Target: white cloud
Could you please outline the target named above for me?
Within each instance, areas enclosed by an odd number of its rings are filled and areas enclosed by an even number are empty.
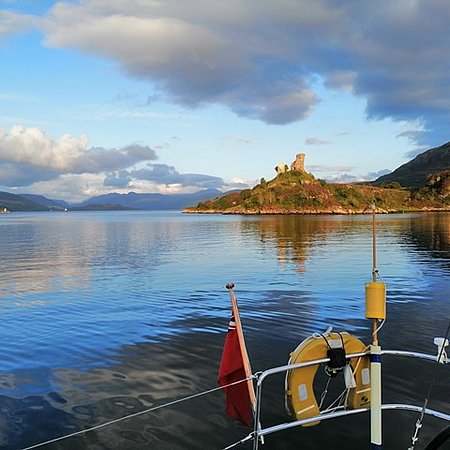
[[[44,26],[46,34],[45,42],[48,46],[80,49],[118,62],[125,73],[136,78],[145,79],[160,87],[171,100],[185,106],[195,106],[205,103],[223,103],[239,114],[273,123],[284,123],[301,119],[307,116],[317,99],[308,86],[307,78],[300,75],[286,79],[276,76],[271,80],[269,89],[267,69],[274,72],[267,64],[262,65],[258,60],[273,59],[275,53],[281,48],[277,42],[265,37],[260,31],[253,15],[255,11],[249,9],[249,5],[235,3],[221,6],[197,1],[177,2],[145,2],[133,0],[126,3],[114,1],[92,0],[77,4],[59,2],[45,20]],[[264,1],[262,5],[268,14],[279,11],[269,2]],[[268,64],[275,69],[277,61]]]
[[[33,192],[78,202],[81,198],[106,193],[112,189],[119,192],[133,190],[144,192],[167,192],[194,192],[204,188],[241,187],[241,182],[225,182],[221,177],[195,173],[179,173],[174,166],[152,163],[158,158],[153,148],[145,145],[133,144],[117,149],[107,149],[99,147],[88,147],[88,138],[84,135],[78,138],[66,134],[55,140],[38,128],[26,128],[22,126],[14,126],[7,132],[0,129],[0,179],[3,185],[13,188],[27,186]]]
[[[27,185],[26,189],[20,187],[20,192],[24,193],[29,192],[46,196],[51,198],[64,200],[70,203],[80,202],[91,196],[107,193],[103,185],[103,180],[104,176],[96,174],[89,174],[75,175],[69,174],[67,175],[61,175],[57,178],[45,181],[37,181],[31,184]]]
[[[325,177],[325,180],[330,183],[351,183],[365,181],[364,178],[355,176],[347,173],[343,173],[341,174],[336,174],[330,175]]]
[[[251,188],[259,183],[259,180],[250,180],[238,177],[234,177],[228,180],[224,180],[224,183],[221,190],[226,191],[237,189],[240,189]]]
[[[448,124],[450,120],[450,77],[447,70],[450,4],[447,0],[393,0],[388,3],[353,0],[258,0],[223,2],[206,2],[202,0],[127,0],[85,0],[76,2],[61,0],[40,21],[45,44],[50,47],[74,49],[113,61],[127,75],[159,89],[157,94],[140,93],[140,98],[149,98],[142,109],[111,109],[100,111],[97,117],[125,117],[172,118],[150,110],[152,102],[168,100],[184,106],[195,107],[205,104],[221,104],[242,116],[278,125],[305,119],[320,101],[319,79],[328,88],[348,91],[367,100],[367,115],[372,118],[391,117],[413,125],[398,136],[414,141],[419,149],[448,140]],[[54,177],[91,173],[103,188],[104,178],[114,184],[159,183],[153,179],[140,180],[136,177],[150,178],[159,176],[171,186],[190,188],[198,183],[217,184],[225,180],[200,174],[180,174],[176,169],[159,171],[135,166],[140,161],[153,160],[151,150],[89,148],[87,137],[64,135],[55,139],[36,128],[13,127],[9,132],[0,131],[0,177],[17,184],[41,180],[47,184]],[[41,19],[0,10],[0,38],[34,29]],[[350,166],[328,171],[338,176],[351,172]],[[321,145],[328,142],[315,136],[305,142],[310,145]],[[22,99],[8,97],[13,94],[5,92],[0,97],[6,101]],[[323,165],[318,171],[327,172]],[[116,100],[126,101],[128,96]]]
[[[48,180],[64,174],[100,173],[128,168],[142,161],[148,161],[158,159],[155,151],[149,147],[135,144],[118,149],[107,149],[98,147],[88,148],[88,138],[84,135],[76,138],[66,134],[57,139],[53,139],[40,129],[36,128],[26,128],[22,126],[14,126],[7,132],[0,129],[0,172],[3,184],[16,185],[27,185],[40,180]]]
[[[0,10],[0,40],[5,37],[12,35],[19,34],[37,27],[39,22],[37,18],[29,15],[25,15],[6,10]]]
[[[53,47],[78,49],[114,61],[130,76],[148,81],[170,100],[185,106],[194,107],[207,103],[221,103],[240,115],[276,124],[288,123],[306,118],[319,100],[313,82],[319,77],[328,88],[348,91],[367,99],[367,115],[373,118],[391,117],[397,120],[412,120],[420,118],[427,127],[415,138],[432,144],[441,143],[446,137],[447,125],[450,119],[450,81],[446,64],[450,37],[448,22],[450,3],[446,0],[392,0],[388,2],[362,2],[358,0],[250,0],[243,2],[206,2],[201,0],[167,1],[122,0],[86,0],[76,3],[65,1],[57,2],[43,22],[46,44]]]
[[[325,178],[327,181],[335,183],[353,183],[358,182],[373,181],[385,174],[390,173],[390,170],[385,169],[375,172],[371,172],[364,175],[353,175],[348,173],[344,171],[336,171],[335,173],[327,175]]]
[[[145,167],[136,169],[126,170],[110,174],[106,177],[104,182],[105,186],[120,187],[124,187],[128,186],[136,180],[144,180],[160,184],[186,186],[184,187],[195,186],[198,188],[219,188],[223,186],[224,182],[222,178],[214,176],[195,173],[179,173],[175,167],[164,164],[158,164],[148,163]]]
[[[62,175],[57,179],[46,181],[39,181],[27,187],[26,191],[28,191],[55,199],[62,199],[72,204],[82,202],[88,198],[113,192],[121,194],[125,194],[131,191],[139,193],[182,194],[193,193],[200,191],[199,186],[188,186],[181,184],[162,184],[156,181],[136,179],[130,179],[130,182],[122,186],[104,186],[104,180],[105,176],[100,174],[86,174],[74,175],[71,174],[67,175]],[[22,187],[21,192],[25,191]]]
[[[11,163],[31,165],[62,172],[68,170],[75,160],[79,158],[86,150],[87,140],[87,136],[82,136],[77,139],[65,134],[57,140],[52,139],[38,128],[26,128],[22,126],[13,126],[9,132],[0,130],[0,159]]]
[[[354,167],[350,165],[308,165],[308,170],[310,170],[314,172],[335,172],[339,173],[353,171]]]
[[[323,145],[328,144],[331,142],[320,138],[314,137],[310,137],[306,139],[305,140],[305,144],[308,145],[313,145],[317,146],[318,145]]]

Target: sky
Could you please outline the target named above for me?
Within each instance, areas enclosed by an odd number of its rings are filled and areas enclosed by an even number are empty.
[[[297,153],[306,153],[305,167],[317,178],[338,182],[369,181],[393,170],[425,150],[447,143],[450,117],[450,1],[444,0],[229,0],[225,2],[201,0],[0,0],[0,190],[16,193],[32,193],[73,202],[109,192],[191,193],[208,188],[227,190],[254,186],[262,178],[273,179],[278,162],[292,163]]]

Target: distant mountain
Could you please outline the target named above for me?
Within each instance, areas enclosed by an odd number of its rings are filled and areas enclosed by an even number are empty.
[[[26,198],[20,195],[13,194],[6,192],[0,192],[0,210],[3,210],[5,208],[10,211],[45,211],[49,209],[44,206]]]
[[[70,208],[69,204],[63,200],[53,200],[41,195],[27,194],[20,194],[20,196],[29,200],[33,202],[41,205],[46,207],[46,209],[57,209],[62,210]]]
[[[6,208],[10,211],[38,211],[59,210],[125,210],[130,209],[153,210],[180,210],[198,203],[207,200],[226,194],[216,189],[207,189],[191,194],[176,194],[168,195],[151,193],[141,194],[131,192],[127,194],[122,194],[112,193],[93,197],[81,203],[71,205],[63,200],[58,200],[50,199],[44,196],[31,194],[22,194],[18,195],[5,192],[0,192],[0,210]]]
[[[405,187],[424,187],[431,175],[450,169],[450,142],[439,147],[433,148],[419,155],[409,162],[401,166],[389,174],[380,177],[371,184],[379,185],[389,183],[396,182]]]
[[[72,206],[81,207],[92,207],[96,205],[118,205],[126,208],[146,210],[179,210],[196,204],[200,202],[224,195],[224,193],[216,189],[207,189],[191,194],[173,194],[169,195],[152,193],[145,193],[141,194],[132,192],[125,194],[112,193],[93,197],[79,204]]]
[[[72,206],[69,211],[117,211],[134,210],[134,208],[129,208],[124,206],[118,205],[104,204],[106,205],[100,204],[102,205],[91,204],[93,205],[77,206]]]

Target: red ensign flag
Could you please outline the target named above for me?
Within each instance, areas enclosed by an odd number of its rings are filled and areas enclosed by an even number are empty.
[[[236,328],[234,317],[232,317],[229,325],[222,356],[219,372],[218,383],[222,386],[245,379],[247,376],[245,372],[242,352],[240,347],[238,334]],[[252,421],[252,409],[248,384],[244,382],[224,388],[226,396],[226,411],[229,416],[244,423],[246,426],[251,427]]]

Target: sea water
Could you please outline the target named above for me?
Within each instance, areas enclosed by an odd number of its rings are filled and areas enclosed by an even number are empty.
[[[0,449],[20,449],[215,388],[221,354],[230,313],[230,300],[225,284],[234,282],[253,372],[287,363],[291,351],[305,338],[332,325],[335,331],[348,331],[369,344],[371,336],[370,325],[364,318],[364,283],[371,280],[372,262],[371,216],[254,216],[184,215],[178,212],[127,211],[119,212],[15,213],[0,217]],[[387,287],[387,320],[379,335],[383,348],[437,353],[432,338],[444,335],[450,319],[450,213],[430,214],[377,215],[378,270]],[[220,449],[246,436],[249,430],[225,416],[223,392],[215,392],[44,447],[57,450]],[[428,407],[450,413],[450,368],[407,359],[384,357],[383,362],[384,402],[422,404],[432,378],[436,379]],[[369,419],[367,414],[267,436],[264,449],[318,449],[325,448],[360,450],[369,447]],[[408,448],[418,414],[399,412],[384,412],[384,449]],[[283,376],[274,376],[265,387],[262,409],[263,427],[291,420],[285,413]],[[426,418],[420,437],[423,445],[446,424],[436,418]],[[252,448],[250,443],[237,448]]]

